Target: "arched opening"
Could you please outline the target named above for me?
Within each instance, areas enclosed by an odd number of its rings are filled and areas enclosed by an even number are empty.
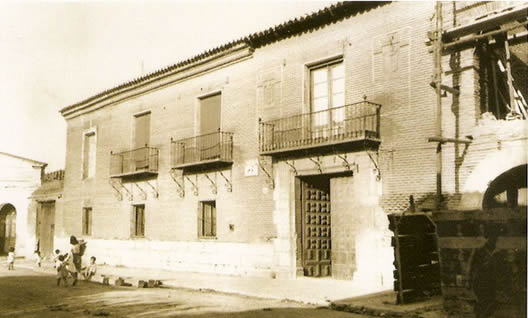
[[[527,206],[528,197],[527,180],[527,165],[521,165],[508,170],[497,177],[490,183],[484,195],[482,206],[485,209],[501,207],[508,207],[513,208]]]
[[[7,253],[11,247],[15,248],[16,240],[16,210],[13,204],[5,203],[0,205],[0,254],[7,254]]]

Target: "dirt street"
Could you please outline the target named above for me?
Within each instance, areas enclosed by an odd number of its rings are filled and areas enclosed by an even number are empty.
[[[131,287],[124,287],[104,286],[99,284],[80,281],[77,287],[56,287],[55,276],[22,268],[17,268],[13,271],[7,271],[6,265],[0,267],[0,317],[145,317],[217,317],[224,318],[231,317],[236,318],[285,317],[358,318],[362,316],[341,312],[337,312],[297,303],[224,294],[207,291],[198,291],[178,289],[159,288],[151,289],[139,289]]]

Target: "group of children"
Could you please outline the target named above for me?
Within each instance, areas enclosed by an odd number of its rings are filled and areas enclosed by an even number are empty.
[[[69,286],[67,281],[70,276],[73,280],[72,285],[75,285],[77,280],[78,272],[73,262],[73,258],[70,253],[62,254],[61,255],[60,250],[56,249],[53,261],[55,264],[54,266],[57,272],[57,286],[60,286],[61,280],[65,286]],[[85,280],[91,280],[97,271],[96,258],[95,256],[91,256],[89,265],[81,269],[80,273]],[[8,270],[14,270],[15,252],[14,248],[10,247],[7,258]],[[41,265],[41,259],[40,254],[37,250],[35,254],[36,263],[39,268]]]
[[[76,284],[78,272],[73,262],[73,259],[70,253],[64,254],[60,254],[60,250],[56,249],[54,259],[55,264],[54,266],[57,272],[57,286],[60,286],[61,280],[65,286],[69,286],[67,280],[70,276],[73,280],[72,285]],[[86,267],[82,268],[80,273],[85,280],[90,280],[96,273],[97,269],[96,260],[96,256],[90,256],[90,264]]]

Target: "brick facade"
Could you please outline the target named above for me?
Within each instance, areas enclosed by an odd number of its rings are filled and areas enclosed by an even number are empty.
[[[57,231],[58,240],[66,244],[65,238],[72,234],[81,236],[81,212],[83,207],[93,208],[93,221],[88,253],[107,263],[224,273],[294,276],[299,274],[299,259],[295,193],[296,178],[316,174],[330,175],[348,171],[342,157],[355,167],[353,177],[331,178],[332,206],[335,211],[333,227],[335,278],[372,280],[372,290],[387,288],[392,280],[392,252],[385,213],[405,211],[409,206],[409,196],[413,195],[418,209],[432,209],[436,187],[435,170],[435,144],[427,141],[435,132],[435,91],[430,87],[433,57],[424,42],[433,26],[434,2],[395,2],[355,13],[337,21],[253,48],[242,44],[226,47],[225,52],[181,70],[116,93],[104,95],[63,111],[68,125],[66,170],[63,209],[57,212],[61,226]],[[339,157],[335,154],[304,153],[291,160],[263,157],[259,153],[259,119],[266,121],[310,111],[310,66],[334,59],[342,59],[345,70],[345,105],[365,99],[381,104],[380,145],[376,149],[359,147],[346,149]],[[186,194],[182,197],[170,173],[170,138],[179,139],[199,135],[199,98],[215,92],[221,92],[221,130],[233,133],[233,166],[204,173],[191,173],[182,178]],[[477,60],[470,49],[458,53],[458,66],[453,70],[451,57],[444,57],[445,83],[457,82],[461,88],[460,98],[443,102],[443,131],[445,136],[458,137],[471,134],[479,119]],[[111,153],[133,149],[133,116],[144,111],[151,112],[150,146],[160,150],[158,175],[145,181],[123,182],[122,199],[109,182]],[[465,153],[461,145],[444,147],[444,190],[449,197],[459,197],[462,186],[478,160]],[[216,200],[216,237],[205,239],[197,237],[197,211],[200,201]],[[83,133],[94,130],[97,137],[95,177],[82,180]],[[133,204],[145,204],[145,237],[132,239],[129,231]],[[369,260],[381,260],[377,266],[369,266]],[[274,185],[272,189],[267,174],[271,174]],[[316,155],[319,167],[312,162]]]

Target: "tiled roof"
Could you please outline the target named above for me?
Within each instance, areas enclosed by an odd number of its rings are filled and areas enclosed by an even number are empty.
[[[3,155],[18,159],[29,162],[35,165],[40,166],[47,166],[47,163],[31,159],[19,156],[4,152],[0,152],[0,155]]]
[[[163,75],[232,48],[241,44],[245,44],[253,48],[256,48],[297,35],[322,26],[330,24],[355,14],[389,3],[391,1],[347,1],[336,3],[324,8],[301,17],[295,18],[283,23],[267,29],[227,43],[177,63],[122,84],[94,95],[82,101],[63,108],[59,111],[63,113],[90,102],[98,99],[112,96],[116,94],[121,90],[126,89]]]

